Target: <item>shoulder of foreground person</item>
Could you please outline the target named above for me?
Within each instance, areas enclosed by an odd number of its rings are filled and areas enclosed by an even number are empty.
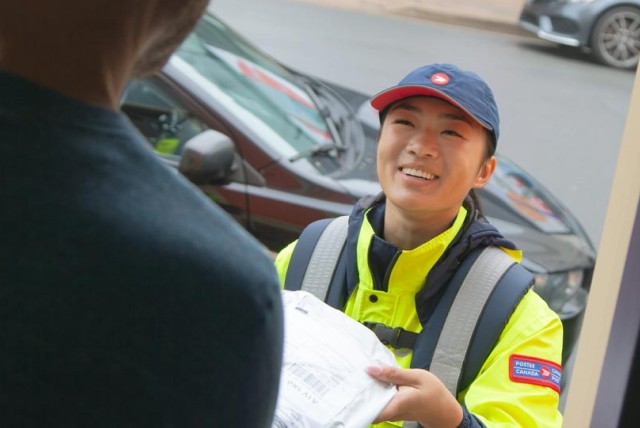
[[[282,357],[283,319],[278,277],[265,249],[230,217],[201,193],[149,156],[149,164],[143,156],[133,156],[131,162],[95,162],[90,174],[76,168],[75,177],[65,171],[47,177],[47,186],[28,186],[28,190],[43,188],[1,219],[7,231],[0,253],[7,257],[0,264],[5,289],[3,317],[13,327],[4,330],[0,381],[8,399],[0,403],[0,426],[219,426],[270,427],[276,401]]]

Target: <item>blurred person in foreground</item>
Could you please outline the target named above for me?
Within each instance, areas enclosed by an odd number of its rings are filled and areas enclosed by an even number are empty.
[[[0,427],[119,427],[270,426],[275,407],[282,356],[283,322],[278,278],[267,252],[229,217],[181,177],[159,162],[146,142],[118,109],[122,90],[130,77],[147,75],[161,68],[207,7],[207,0],[44,0],[28,1],[0,0],[0,197],[2,201],[0,228]]]
[[[376,427],[414,427],[418,421],[421,426],[432,428],[516,426],[533,428],[561,426],[562,416],[558,410],[561,366],[562,325],[558,317],[530,287],[530,282],[524,284],[522,297],[515,308],[505,308],[507,317],[497,343],[483,361],[479,372],[465,389],[454,394],[434,373],[419,367],[429,366],[426,361],[412,361],[425,356],[425,342],[418,335],[447,300],[443,296],[453,284],[456,271],[480,249],[494,246],[518,263],[522,253],[484,218],[473,195],[474,189],[482,188],[491,178],[496,166],[495,152],[499,134],[498,109],[491,89],[478,75],[449,64],[431,64],[412,70],[401,82],[373,96],[371,104],[379,112],[381,125],[377,153],[377,172],[383,193],[360,200],[350,214],[346,246],[340,257],[346,257],[346,275],[340,285],[345,295],[345,304],[340,309],[349,316],[377,330],[391,330],[397,340],[419,337],[410,345],[388,345],[401,368],[377,366],[368,368],[369,375],[398,386],[397,394],[376,418]],[[276,261],[281,283],[285,284],[295,246],[295,241],[280,252]],[[426,332],[437,338],[443,329],[439,330]],[[381,341],[387,345],[392,339],[388,336]],[[455,318],[465,318],[466,314],[457,314]],[[552,371],[558,376],[544,377]]]

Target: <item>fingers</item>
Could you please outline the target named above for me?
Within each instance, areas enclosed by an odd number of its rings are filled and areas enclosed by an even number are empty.
[[[370,366],[366,370],[369,375],[376,380],[396,385],[398,391],[377,417],[375,423],[386,421],[418,421],[424,426],[457,426],[463,418],[462,408],[453,395],[447,390],[445,385],[435,376],[427,370],[417,369],[406,369],[388,366]]]
[[[397,385],[417,386],[415,369],[405,369],[389,366],[369,366],[366,370],[370,376],[380,381]]]

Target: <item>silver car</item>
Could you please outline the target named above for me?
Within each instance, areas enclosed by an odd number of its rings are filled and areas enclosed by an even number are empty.
[[[636,69],[640,55],[640,0],[527,0],[521,12],[519,23],[522,28],[536,34],[539,38],[560,44],[580,48],[590,53],[595,60],[606,65],[623,69]]]

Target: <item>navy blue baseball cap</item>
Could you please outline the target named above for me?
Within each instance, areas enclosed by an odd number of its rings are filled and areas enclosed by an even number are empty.
[[[411,72],[396,85],[380,92],[371,99],[371,105],[380,112],[396,101],[413,96],[435,96],[448,102],[464,111],[492,133],[493,140],[496,146],[499,134],[499,116],[497,106],[492,92],[486,82],[475,73],[463,70],[452,64],[431,64],[419,68]]]

